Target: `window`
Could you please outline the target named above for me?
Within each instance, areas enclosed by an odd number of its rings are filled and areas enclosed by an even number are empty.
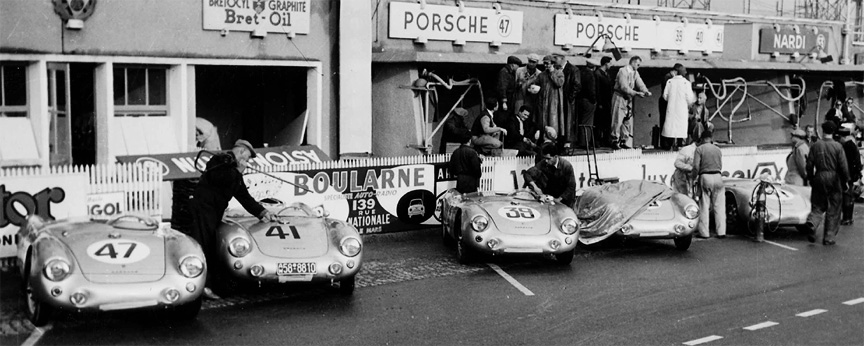
[[[26,65],[4,64],[0,66],[0,117],[27,117],[27,112],[26,73]]]
[[[115,116],[120,117],[167,116],[168,108],[166,100],[167,91],[166,68],[157,67],[122,66],[114,68],[114,94]]]

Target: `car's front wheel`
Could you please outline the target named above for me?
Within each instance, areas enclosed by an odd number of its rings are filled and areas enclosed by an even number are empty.
[[[350,276],[350,277],[340,280],[338,290],[339,294],[347,296],[352,295],[355,289],[356,285],[356,281],[355,276]]]
[[[46,304],[39,301],[35,298],[34,289],[30,277],[30,262],[29,259],[24,272],[27,276],[25,279],[25,295],[27,307],[27,315],[33,325],[39,327],[46,325],[48,323],[53,312],[51,307]]]
[[[748,224],[740,222],[740,218],[737,201],[732,193],[727,193],[725,197],[726,221],[726,225],[727,233],[731,233],[742,234],[748,232],[747,225]]]
[[[172,314],[171,318],[177,321],[186,322],[194,320],[197,316],[200,311],[202,304],[203,297],[199,296],[198,298],[191,302],[175,307]]]
[[[682,237],[674,238],[674,243],[677,249],[681,251],[685,251],[688,250],[692,242],[693,235],[691,234],[684,237]]]
[[[468,264],[474,261],[474,254],[472,249],[465,244],[463,238],[460,236],[458,240],[456,240],[456,255],[458,262],[464,264]]]
[[[563,266],[568,266],[571,264],[575,254],[575,249],[566,252],[555,254],[553,256],[556,263]]]

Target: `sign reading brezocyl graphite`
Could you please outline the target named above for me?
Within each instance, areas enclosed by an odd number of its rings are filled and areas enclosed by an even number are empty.
[[[214,30],[243,31],[250,32],[260,28],[272,33],[283,33],[292,32],[296,34],[308,34],[310,29],[310,0],[202,0],[203,6],[203,30]]]
[[[313,207],[320,205],[330,213],[329,217],[346,221],[356,227],[363,234],[400,231],[416,229],[418,225],[433,225],[438,223],[434,216],[436,201],[436,165],[447,165],[446,164],[417,164],[409,165],[328,169],[291,172],[275,172],[269,174],[297,185],[293,186],[263,174],[245,174],[244,179],[252,196],[257,200],[268,198],[275,198],[287,204],[301,202]],[[232,200],[228,208],[241,208],[237,200]]]

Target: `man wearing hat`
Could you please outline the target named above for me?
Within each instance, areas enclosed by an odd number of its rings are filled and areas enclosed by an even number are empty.
[[[522,65],[522,61],[518,57],[512,56],[507,57],[507,64],[498,72],[498,80],[496,90],[498,94],[498,99],[501,110],[506,111],[512,108],[517,86],[516,83],[516,71],[518,67]]]
[[[541,59],[539,55],[535,54],[529,54],[527,58],[527,65],[516,69],[516,90],[513,109],[518,111],[524,104],[534,108],[537,102],[537,95],[539,91],[539,86],[537,86],[537,79],[541,71],[537,67]]]
[[[784,180],[786,184],[801,186],[807,186],[806,162],[810,149],[808,145],[807,136],[806,132],[801,129],[796,129],[791,132],[791,139],[793,146],[793,151],[786,157],[787,171]]]
[[[559,129],[560,133],[567,142],[576,142],[578,130],[577,124],[579,115],[578,106],[578,99],[582,90],[581,73],[577,67],[568,62],[563,54],[555,52],[553,56],[555,66],[563,72],[564,76],[564,83],[562,87],[563,97],[561,101],[563,108],[563,113],[560,120],[561,126]]]
[[[828,120],[822,124],[823,138],[812,145],[807,161],[806,168],[808,179],[812,187],[811,196],[811,211],[808,216],[806,225],[809,229],[808,240],[812,243],[816,241],[816,231],[824,219],[825,223],[823,233],[823,245],[833,245],[840,226],[842,194],[846,187],[846,183],[849,179],[848,164],[842,146],[832,138],[838,126],[832,121]]]
[[[259,203],[250,195],[242,177],[244,171],[248,164],[248,159],[256,157],[252,146],[248,141],[240,139],[236,141],[233,148],[229,151],[213,155],[208,162],[204,171],[189,203],[193,222],[189,235],[201,245],[204,252],[209,270],[204,295],[209,299],[220,299],[210,289],[214,282],[213,277],[221,266],[217,261],[219,257],[217,252],[219,244],[217,229],[230,200],[234,198],[251,214],[262,220],[270,220],[274,217]]]
[[[859,150],[854,137],[850,128],[855,125],[850,124],[850,127],[842,126],[838,131],[839,139],[843,148],[847,160],[850,179],[848,183],[848,190],[843,194],[842,209],[842,216],[841,225],[851,225],[853,222],[854,200],[860,195],[860,191],[856,188],[855,184],[862,178],[862,164]]]
[[[462,139],[464,135],[471,136],[471,131],[467,124],[466,119],[469,112],[465,109],[460,107],[456,107],[447,119],[444,125],[441,140],[440,139],[439,153],[446,153],[446,143],[458,143],[462,144]]]
[[[577,133],[578,145],[583,147],[588,148],[588,141],[593,140],[594,126],[594,118],[597,101],[597,89],[595,79],[595,69],[600,64],[598,59],[590,58],[586,60],[586,66],[580,69],[581,78],[581,90],[577,98],[578,112],[578,125],[583,126],[590,126],[591,130],[587,138],[583,128],[576,128]]]

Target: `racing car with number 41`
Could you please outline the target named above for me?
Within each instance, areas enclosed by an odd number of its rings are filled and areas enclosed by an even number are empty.
[[[513,192],[482,192],[462,194],[452,188],[444,193],[439,201],[442,221],[442,237],[447,245],[455,245],[457,258],[460,262],[465,263],[472,261],[476,254],[482,253],[500,255],[521,253],[550,255],[560,264],[569,265],[572,261],[579,234],[578,220],[574,211],[567,206],[535,195],[527,190],[517,190]]]
[[[206,271],[203,253],[199,244],[190,237],[169,228],[160,227],[159,222],[147,216],[123,215],[103,223],[86,219],[78,220],[73,219],[46,221],[38,216],[31,216],[18,232],[17,261],[26,298],[28,316],[34,325],[43,326],[49,321],[55,309],[74,311],[104,311],[148,308],[169,310],[177,320],[190,320],[196,317],[200,309]]]
[[[224,267],[218,269],[227,276],[222,281],[232,285],[238,285],[244,282],[256,282],[289,283],[296,282],[327,283],[337,285],[341,294],[352,294],[355,287],[355,277],[362,265],[362,241],[355,227],[343,221],[329,218],[323,207],[312,208],[302,203],[285,204],[278,200],[270,198],[261,201],[262,205],[275,215],[277,220],[273,222],[261,222],[242,208],[228,209],[219,228],[220,244],[219,251],[220,261]]]

